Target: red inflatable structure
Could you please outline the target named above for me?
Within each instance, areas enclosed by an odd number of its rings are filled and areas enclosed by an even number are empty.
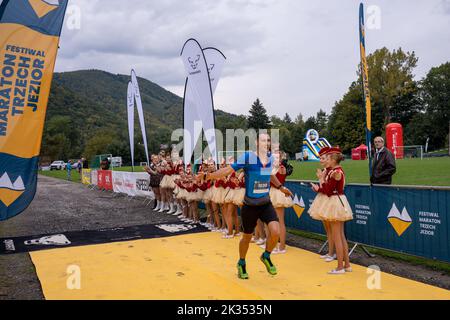
[[[391,123],[386,126],[386,146],[394,155],[396,159],[403,159],[404,155],[403,144],[403,128],[401,124],[397,123]]]
[[[359,147],[355,148],[352,149],[352,160],[367,160],[368,148],[366,145],[362,144]]]

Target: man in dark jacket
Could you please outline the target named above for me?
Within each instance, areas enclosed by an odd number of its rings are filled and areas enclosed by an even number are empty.
[[[372,168],[372,175],[370,179],[372,184],[392,184],[392,175],[396,172],[396,168],[395,159],[390,150],[384,147],[384,139],[381,137],[375,137],[374,141],[376,152],[374,156]]]

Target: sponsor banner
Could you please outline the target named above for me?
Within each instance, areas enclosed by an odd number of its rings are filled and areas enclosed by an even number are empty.
[[[91,183],[91,169],[82,169],[82,183],[88,185],[92,184]]]
[[[0,221],[10,218],[22,212],[30,203],[33,199],[36,191],[39,155],[48,99],[58,47],[59,39],[68,0],[51,1],[35,0],[2,0],[0,7],[0,164]]]
[[[96,185],[97,187],[98,183],[98,176],[97,171],[99,170],[95,170],[91,169],[91,183],[92,185]]]
[[[154,199],[154,194],[150,186],[150,175],[144,172],[138,172],[140,173],[135,173],[133,174],[135,178],[135,188],[137,196],[148,197]]]
[[[112,179],[112,171],[110,170],[97,170],[97,178],[98,183],[97,185],[99,189],[109,190],[113,190]]]
[[[135,177],[133,173],[127,172],[119,172],[115,171],[112,173],[113,181],[113,188],[114,192],[119,193],[123,193],[131,196],[135,196],[137,195],[136,190],[136,186]]]
[[[63,234],[49,234],[25,236],[10,238],[0,238],[0,255],[5,254],[11,254],[65,247],[88,245],[144,239],[156,238],[183,235],[193,233],[208,232],[206,228],[198,224],[171,223],[169,224],[156,224],[109,228],[97,230],[70,231]]]
[[[420,189],[415,188],[354,185],[347,185],[345,191],[353,213],[353,219],[345,224],[346,236],[351,241],[423,257],[450,262],[450,206],[450,191],[436,188]],[[316,195],[308,183],[293,182],[289,181],[285,184],[295,195],[294,207],[286,210],[286,223],[288,227],[321,234],[325,232],[321,221],[313,220],[307,212]]]
[[[126,194],[130,196],[138,196],[145,197],[154,198],[154,194],[151,190],[149,186],[149,175],[144,172],[133,173],[135,172],[122,172],[112,171],[113,184],[113,188],[114,192],[118,193],[122,193]]]

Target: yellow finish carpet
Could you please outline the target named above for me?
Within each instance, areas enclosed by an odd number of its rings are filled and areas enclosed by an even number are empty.
[[[320,259],[318,255],[298,248],[288,247],[286,255],[272,255],[272,260],[278,269],[278,276],[269,276],[259,258],[262,252],[258,246],[251,244],[247,260],[247,270],[251,279],[243,280],[237,278],[236,273],[239,239],[223,240],[219,234],[208,232],[169,237],[38,251],[29,253],[35,266],[46,299],[162,299],[166,300],[195,299],[224,299],[228,300],[247,299],[450,299],[450,291],[384,273],[379,276],[381,289],[369,289],[367,283],[373,283],[365,267],[353,265],[353,272],[342,275],[328,275],[327,271],[336,266],[335,262],[327,263]],[[78,283],[81,288],[74,287],[73,283]]]

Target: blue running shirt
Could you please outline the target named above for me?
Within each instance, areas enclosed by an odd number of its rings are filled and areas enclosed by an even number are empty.
[[[270,153],[268,154],[269,162],[264,166],[255,152],[251,152],[247,151],[234,163],[230,166],[236,171],[243,169],[245,173],[246,196],[250,198],[261,198],[269,196],[270,182],[270,177],[272,173],[272,167],[273,159]]]

